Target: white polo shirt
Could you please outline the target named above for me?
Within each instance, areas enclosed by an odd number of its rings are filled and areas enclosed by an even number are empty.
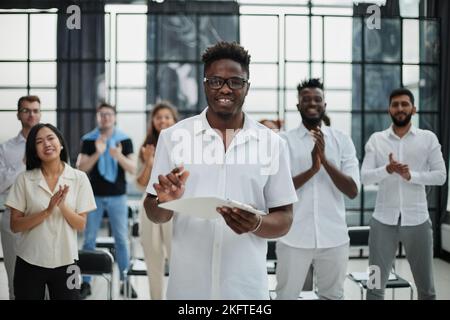
[[[446,180],[446,168],[438,139],[433,132],[412,126],[406,135],[401,138],[396,135],[391,127],[383,131],[374,133],[368,141],[365,147],[365,157],[362,165],[361,174],[363,185],[378,184],[378,190],[373,218],[386,225],[397,225],[401,214],[401,226],[413,226],[421,224],[429,219],[425,185],[443,185]],[[393,153],[394,159],[409,166],[411,177],[409,182],[396,173],[390,174],[386,171],[386,166],[389,162],[389,153]]]
[[[297,190],[298,202],[294,204],[294,220],[289,233],[279,240],[288,246],[299,248],[328,248],[341,246],[349,241],[346,220],[345,196],[334,184],[326,170],[321,166],[320,170],[309,180]],[[346,175],[350,176],[356,184],[359,190],[360,185],[359,170],[359,164],[354,146],[350,137],[335,129],[322,125],[325,143],[325,153],[327,160]],[[280,135],[287,140],[290,153],[291,173],[293,177],[311,168],[312,164],[311,153],[314,147],[314,140],[302,122],[299,127]]]
[[[20,174],[11,188],[5,204],[6,205],[28,215],[40,212],[46,209],[53,194],[57,192],[60,186],[69,185],[69,190],[65,203],[77,213],[86,213],[97,209],[91,185],[87,176],[84,172],[74,169],[65,163],[65,167],[52,194],[40,169],[29,170]],[[54,268],[72,264],[78,257],[77,231],[69,225],[58,207],[56,207],[51,215],[40,224],[30,230],[20,233],[17,249],[17,255],[28,263],[45,268]]]
[[[289,169],[288,152],[286,145],[275,133],[245,115],[244,127],[234,138],[225,153],[223,141],[208,123],[205,109],[201,114],[184,120],[161,132],[156,151],[154,164],[147,192],[156,196],[153,184],[158,182],[158,174],[166,175],[177,165],[183,163],[186,170],[190,172],[183,197],[217,196],[231,199],[252,205],[256,208],[266,212],[271,208],[291,204],[297,200]],[[239,235],[227,226],[223,218],[219,214],[217,219],[206,220],[180,214],[175,212],[173,219],[172,255],[170,261],[170,274],[167,293],[167,299],[269,299],[266,263],[267,240],[250,233]]]

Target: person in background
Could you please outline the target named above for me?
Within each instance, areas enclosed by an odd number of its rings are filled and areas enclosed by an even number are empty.
[[[40,100],[38,96],[23,96],[18,101],[17,118],[21,123],[21,130],[17,136],[0,145],[0,207],[2,207],[11,186],[15,181],[18,175],[26,169],[25,164],[25,146],[27,137],[32,127],[39,123],[41,117]],[[16,243],[19,236],[11,231],[10,222],[10,209],[6,207],[2,215],[0,228],[1,234],[1,240],[5,266],[8,279],[9,297],[12,301],[14,298],[14,291],[13,286],[14,272],[16,257]]]
[[[143,206],[141,206],[139,213],[140,222],[139,227],[139,233],[147,267],[150,295],[151,299],[156,300],[163,300],[165,264],[166,259],[170,259],[172,232],[172,221],[162,224],[155,224],[147,217]],[[148,184],[153,166],[155,150],[157,145],[159,136],[161,131],[175,124],[178,120],[178,115],[174,106],[169,101],[159,101],[153,108],[150,116],[147,134],[139,152],[137,176],[136,181],[137,187],[144,192]],[[144,193],[144,200],[147,193]]]
[[[281,129],[283,124],[282,120],[274,120],[262,119],[264,120],[260,120],[259,122],[270,129],[271,129],[276,132],[279,132]]]
[[[392,119],[392,125],[383,131],[372,134],[365,146],[365,155],[361,170],[362,181],[364,185],[379,184],[374,213],[370,221],[369,246],[369,266],[375,266],[379,271],[380,287],[367,290],[367,299],[384,299],[384,291],[395,257],[400,242],[404,245],[407,259],[410,265],[420,300],[436,299],[433,274],[433,235],[432,224],[429,216],[425,186],[442,185],[446,182],[446,168],[439,141],[433,132],[415,127],[411,122],[411,118],[416,112],[413,93],[409,90],[404,88],[393,90],[389,98],[389,106],[388,111]]]
[[[121,280],[124,280],[124,274],[128,269],[130,257],[128,234],[128,215],[125,172],[134,174],[136,165],[133,155],[133,144],[129,137],[115,126],[116,118],[116,108],[110,104],[102,103],[97,108],[97,128],[82,137],[81,152],[77,161],[77,167],[88,174],[94,191],[97,209],[88,216],[87,224],[84,236],[83,250],[95,250],[97,234],[100,227],[104,212],[107,212],[115,243],[116,254]],[[84,298],[91,293],[90,283],[91,277],[84,277],[81,289],[81,297]],[[135,290],[131,286],[131,295],[134,299],[138,296]],[[122,281],[119,292],[124,295],[124,283]]]
[[[74,276],[72,269],[78,259],[78,252],[77,233],[84,230],[86,223],[86,214],[96,208],[94,196],[88,177],[84,172],[71,168],[68,164],[68,151],[64,140],[60,132],[50,124],[37,124],[30,130],[26,144],[26,171],[20,174],[11,188],[5,204],[11,211],[11,228],[13,232],[20,233],[16,251],[17,255],[14,276],[14,293],[17,300],[43,300],[45,296],[45,288],[48,287],[50,299],[79,299],[79,293],[77,283],[72,283],[69,278]]]
[[[318,295],[320,299],[328,299],[339,300],[344,298],[344,282],[346,274],[349,251],[349,239],[346,221],[345,196],[352,199],[357,196],[360,184],[359,173],[359,165],[354,145],[350,137],[335,129],[322,125],[326,107],[323,85],[320,79],[308,79],[298,85],[298,108],[302,121],[297,128],[281,134],[288,142],[292,177],[299,201],[294,204],[294,220],[290,231],[276,243],[276,252],[278,260],[276,273],[277,281],[277,299],[298,300],[311,264],[317,279]]]

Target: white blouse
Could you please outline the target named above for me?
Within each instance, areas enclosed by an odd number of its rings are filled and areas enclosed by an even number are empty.
[[[65,164],[65,168],[57,183],[53,193],[51,192],[40,169],[26,171],[19,175],[8,195],[5,205],[15,209],[27,215],[38,213],[46,209],[53,194],[57,192],[60,186],[69,185],[69,191],[66,198],[66,204],[78,214],[96,210],[95,199],[90,182],[86,174]],[[59,208],[55,207],[53,213],[40,224],[29,230],[20,233],[17,249],[17,255],[28,263],[45,268],[54,268],[72,264],[78,257],[77,231],[69,225]]]

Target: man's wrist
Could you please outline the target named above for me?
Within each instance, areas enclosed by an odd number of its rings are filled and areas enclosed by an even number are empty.
[[[257,232],[260,228],[262,224],[263,218],[263,216],[261,215],[257,215],[259,219],[257,223],[255,228],[251,231],[249,232],[253,233]]]

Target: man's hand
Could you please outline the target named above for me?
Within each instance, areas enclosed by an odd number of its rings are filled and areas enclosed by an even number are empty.
[[[316,128],[318,129],[312,130],[310,131],[314,140],[315,144],[314,148],[316,149],[316,152],[320,159],[322,164],[326,163],[325,150],[325,143],[323,134],[319,127]]]
[[[120,142],[115,148],[111,147],[110,146],[109,152],[112,157],[117,160],[118,160],[119,156],[122,155],[122,146]]]
[[[386,167],[386,169],[389,174],[396,173],[403,177],[404,179],[409,181],[411,179],[411,175],[409,170],[409,166],[407,164],[403,164],[394,160],[393,155],[391,152],[389,155],[389,163]]]
[[[101,136],[95,141],[95,145],[97,153],[100,155],[104,153],[106,149],[106,140],[105,138]]]
[[[236,208],[231,208],[225,206],[217,208],[217,213],[221,214],[227,224],[235,233],[240,234],[251,232],[257,228],[260,223],[260,219],[262,219],[262,216],[258,215]]]
[[[315,174],[316,173],[320,170],[321,166],[321,160],[317,144],[316,144],[313,149],[311,153],[312,161],[311,171]]]
[[[165,175],[159,175],[158,177],[159,183],[154,183],[153,185],[157,194],[157,196],[160,202],[165,202],[181,198],[184,193],[185,189],[185,184],[187,179],[189,175],[189,171],[183,170],[185,169],[181,166],[172,170],[169,174]]]

